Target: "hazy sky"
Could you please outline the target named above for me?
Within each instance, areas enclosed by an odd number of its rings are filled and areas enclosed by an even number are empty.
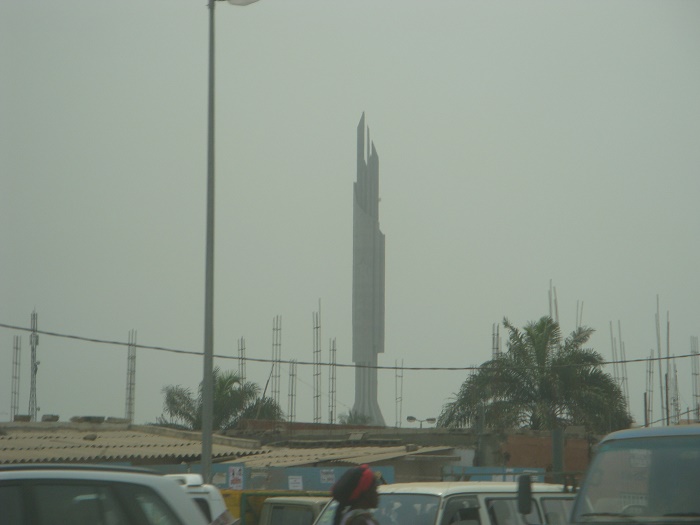
[[[338,363],[351,364],[352,194],[356,171],[356,127],[363,111],[380,159],[380,225],[386,236],[386,341],[381,366],[468,367],[490,359],[492,326],[506,317],[518,327],[549,313],[549,281],[556,287],[563,332],[575,329],[577,305],[583,303],[582,323],[597,329],[590,346],[611,358],[610,322],[621,324],[627,359],[645,359],[656,346],[655,315],[658,294],[663,327],[670,312],[671,354],[690,354],[690,337],[700,335],[700,30],[700,3],[691,1],[492,2],[460,0],[264,0],[244,8],[217,2],[217,70],[215,354],[236,357],[238,338],[245,337],[248,357],[271,358],[273,317],[282,315],[282,358],[312,361],[312,319],[321,302],[323,359],[327,361],[329,340],[336,338]],[[0,1],[0,324],[27,327],[36,308],[40,330],[126,343],[130,329],[137,330],[139,344],[201,352],[203,337],[208,12],[205,0],[36,1]],[[124,416],[127,348],[44,335],[40,337],[37,399],[41,414]],[[196,388],[202,377],[201,357],[144,349],[137,352],[136,421],[145,424],[162,413],[162,386],[176,384]],[[435,417],[468,375],[463,371],[404,371],[401,417]],[[30,350],[28,333],[0,326],[0,420],[9,420],[13,336],[22,336],[20,412],[28,411]],[[313,367],[298,366],[297,420],[312,421]],[[397,423],[395,371],[379,371],[380,406],[388,425]],[[632,414],[641,421],[646,363],[627,364]],[[340,367],[337,380],[338,413],[347,412],[354,400],[354,373]],[[677,359],[682,409],[693,404],[691,359]],[[264,386],[271,365],[248,363],[247,378]],[[281,373],[281,406],[288,410],[288,366]],[[328,419],[328,373],[323,369],[322,416]],[[216,358],[215,366],[237,369],[237,361]],[[654,367],[654,395],[658,396],[658,369]]]

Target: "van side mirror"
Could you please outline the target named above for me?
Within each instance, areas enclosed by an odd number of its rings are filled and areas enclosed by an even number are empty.
[[[532,509],[532,494],[531,479],[529,475],[524,474],[518,477],[518,490],[517,497],[518,511],[520,514],[527,515],[531,513]]]

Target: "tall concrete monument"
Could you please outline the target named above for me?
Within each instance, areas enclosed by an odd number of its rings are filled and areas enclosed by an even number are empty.
[[[379,227],[379,165],[377,152],[367,133],[367,153],[365,157],[365,116],[363,112],[357,131],[357,179],[354,186],[353,227],[353,277],[352,314],[353,336],[352,342],[353,354],[353,362],[357,365],[355,370],[355,399],[353,412],[369,417],[369,424],[384,426],[385,423],[377,402],[377,374],[378,354],[384,352],[385,276],[385,238]]]

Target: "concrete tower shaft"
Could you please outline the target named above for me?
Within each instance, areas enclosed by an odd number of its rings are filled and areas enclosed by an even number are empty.
[[[369,417],[371,424],[385,426],[377,400],[377,355],[384,352],[385,279],[385,238],[379,227],[379,159],[374,145],[369,138],[369,129],[367,133],[367,153],[365,157],[365,117],[363,113],[358,126],[357,135],[357,179],[354,185],[353,226],[353,306],[352,313],[353,335],[353,362],[357,365],[356,372],[355,399],[354,412]]]

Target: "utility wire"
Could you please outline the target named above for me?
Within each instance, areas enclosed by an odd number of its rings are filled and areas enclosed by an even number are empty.
[[[184,355],[203,356],[202,352],[139,344],[131,345],[127,342],[107,340],[40,330],[0,323],[0,328],[4,328],[29,332],[33,331],[39,334],[56,337],[88,342],[121,346],[131,346],[136,348],[166,352]],[[336,363],[332,366],[343,368],[368,368],[382,370],[438,371],[478,371],[483,367],[477,366],[453,367],[423,367],[367,365]],[[602,366],[623,363],[632,363],[654,361],[664,361],[692,357],[696,354],[686,354],[678,356],[657,357],[653,358],[649,357],[601,362],[596,366]],[[278,362],[279,363],[290,364],[293,360],[278,360],[246,357],[242,358],[236,356],[213,354],[218,359],[243,360],[251,362],[266,363]],[[318,364],[310,361],[294,361],[299,365],[312,366]],[[570,368],[577,365],[559,365],[563,368]],[[321,363],[322,366],[330,366],[330,363]],[[582,367],[592,366],[588,364],[581,364]],[[525,369],[530,367],[521,367]]]

